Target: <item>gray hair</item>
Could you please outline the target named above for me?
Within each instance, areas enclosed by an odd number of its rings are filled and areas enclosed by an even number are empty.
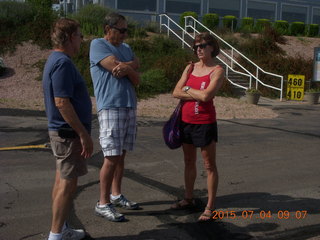
[[[106,33],[106,29],[105,31],[106,26],[110,26],[111,27],[118,24],[118,22],[122,21],[126,21],[126,19],[123,15],[116,13],[114,13],[114,12],[110,14],[105,17],[103,27],[105,35]]]

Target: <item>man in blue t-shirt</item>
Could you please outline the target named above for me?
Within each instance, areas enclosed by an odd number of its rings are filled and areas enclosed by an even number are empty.
[[[95,207],[95,213],[111,221],[124,221],[124,215],[118,212],[113,208],[116,206],[128,209],[138,209],[139,207],[137,203],[130,201],[121,194],[121,185],[124,169],[124,160],[127,150],[133,150],[136,137],[136,111],[137,101],[134,86],[138,85],[140,80],[138,71],[139,63],[128,44],[122,43],[127,35],[127,23],[125,18],[121,14],[113,13],[105,17],[104,32],[104,37],[92,40],[90,48],[90,67],[97,107],[100,130],[100,143],[104,156],[104,162],[100,172],[100,198]]]
[[[90,136],[92,109],[91,100],[86,87],[84,80],[74,65],[70,57],[74,56],[80,49],[80,45],[83,37],[80,31],[80,26],[78,22],[65,18],[59,20],[55,23],[51,37],[54,48],[45,65],[43,76],[43,88],[46,112],[48,119],[48,124],[51,147],[56,160],[56,175],[52,195],[52,222],[51,229],[48,240],[52,240],[81,239],[85,237],[85,232],[81,229],[78,230],[69,228],[66,221],[77,187],[77,178],[87,173],[87,169],[86,158],[90,157],[93,151],[93,143]]]

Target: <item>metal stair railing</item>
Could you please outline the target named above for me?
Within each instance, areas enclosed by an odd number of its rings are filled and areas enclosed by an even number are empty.
[[[167,35],[169,36],[171,31],[177,38],[181,40],[182,44],[183,49],[185,44],[186,45],[192,50],[192,46],[186,41],[185,37],[187,36],[193,40],[195,35],[196,34],[192,35],[189,33],[168,16],[165,14],[161,14],[159,15],[160,19],[160,34],[162,31],[162,27],[165,27],[167,30]],[[246,74],[242,72],[240,72],[234,69],[224,60],[218,56],[217,55],[217,59],[225,65],[226,69],[226,77],[229,82],[234,85],[238,87],[246,90],[247,88],[243,86],[233,82],[233,81],[229,79],[228,74],[229,76],[229,71],[248,77],[250,82],[249,87],[251,87],[252,79],[252,78],[251,74]],[[182,35],[183,36],[179,36],[172,28],[172,25],[179,29],[181,31]],[[232,59],[229,55],[225,53],[224,55],[228,58],[232,60]]]
[[[179,25],[173,20],[168,16],[165,14],[161,14],[159,15],[160,19],[160,34],[162,31],[162,27],[165,27],[167,30],[167,34],[169,38],[170,32],[176,36],[177,38],[181,40],[182,44],[182,47],[183,49],[186,44],[189,48],[192,48],[190,44],[185,40],[185,37],[188,36],[192,39],[194,38],[191,34],[186,31]],[[182,34],[182,36],[180,36],[172,29],[172,25],[180,30]],[[165,20],[167,20],[166,22],[165,24]],[[163,19],[164,18],[166,19]]]
[[[239,51],[212,31],[205,26],[200,22],[198,20],[191,16],[185,16],[185,30],[187,31],[188,27],[192,29],[193,31],[193,37],[195,37],[195,34],[200,32],[195,28],[197,24],[208,31],[209,33],[213,35],[229,47],[231,48],[231,56],[222,50],[221,52],[230,59],[231,59],[231,64],[230,68],[233,69],[234,63],[237,65],[247,73],[253,78],[256,80],[256,89],[258,89],[258,83],[266,87],[271,88],[275,90],[280,91],[280,101],[282,101],[283,93],[283,76],[269,72],[266,71],[261,68]],[[264,74],[280,78],[280,88],[263,83],[259,78],[259,74],[260,70]],[[235,53],[242,57],[243,58],[256,67],[256,75],[253,74],[235,60]],[[252,86],[251,77],[250,79],[249,88],[253,87]]]

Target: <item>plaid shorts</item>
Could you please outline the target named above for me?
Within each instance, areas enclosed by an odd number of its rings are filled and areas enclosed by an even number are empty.
[[[112,109],[102,110],[98,112],[98,118],[99,122],[100,134],[99,138],[102,149],[104,156],[118,156],[123,154],[123,150],[128,150],[132,152],[136,138],[137,127],[136,124],[136,110],[131,108],[116,108]]]

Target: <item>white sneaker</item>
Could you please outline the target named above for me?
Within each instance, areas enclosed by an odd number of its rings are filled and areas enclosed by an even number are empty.
[[[128,200],[125,196],[121,194],[120,197],[114,200],[113,201],[111,197],[110,200],[110,202],[116,207],[121,207],[125,209],[131,210],[135,210],[140,208],[139,207],[138,203]]]
[[[62,233],[62,240],[80,240],[84,238],[85,236],[85,231],[81,229],[74,229],[67,227]]]
[[[95,207],[95,211],[96,215],[98,215],[107,219],[110,221],[119,222],[124,221],[125,219],[124,215],[116,211],[111,203],[110,204],[106,204],[106,206],[102,207],[99,206],[99,202],[98,201]]]

